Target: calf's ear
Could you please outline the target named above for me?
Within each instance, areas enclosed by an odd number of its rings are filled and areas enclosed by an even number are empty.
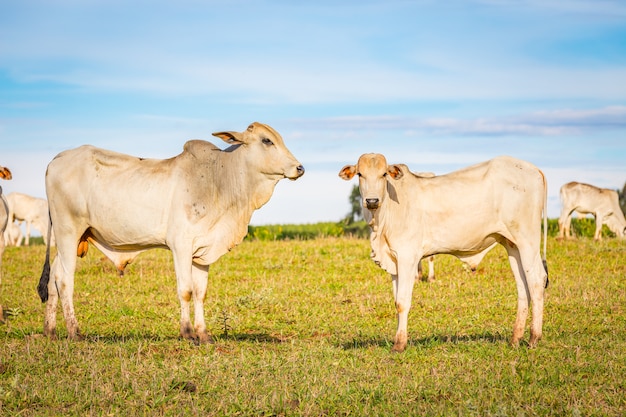
[[[351,180],[354,176],[356,173],[356,167],[353,165],[346,165],[341,169],[339,173],[339,177],[345,180]]]
[[[402,171],[401,166],[397,165],[389,165],[388,168],[387,172],[390,177],[397,180],[398,179],[402,178],[404,174]]]
[[[233,132],[227,131],[229,132],[218,132],[211,134],[214,136],[218,137],[224,141],[232,145],[236,145],[244,143],[242,134],[238,132]]]

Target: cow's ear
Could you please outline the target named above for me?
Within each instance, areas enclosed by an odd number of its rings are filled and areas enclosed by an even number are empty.
[[[353,165],[346,165],[341,169],[339,173],[339,177],[345,180],[351,180],[354,176],[356,173],[356,167]]]
[[[389,165],[388,168],[387,172],[390,177],[396,180],[402,178],[404,174],[401,169],[401,166],[397,165]]]
[[[224,141],[232,145],[244,144],[242,133],[236,132],[232,132],[228,131],[230,132],[217,132],[212,134],[212,135],[220,138]]]
[[[0,178],[8,180],[11,180],[12,178],[12,174],[10,170],[8,168],[4,167],[0,167]]]

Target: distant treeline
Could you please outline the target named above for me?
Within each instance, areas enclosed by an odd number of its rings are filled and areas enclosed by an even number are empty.
[[[289,224],[283,225],[249,226],[246,239],[266,241],[271,240],[306,240],[321,237],[345,237],[368,238],[370,231],[368,225],[363,221],[359,221],[348,224],[344,222],[326,222],[310,224],[303,224],[295,225]],[[593,238],[595,227],[595,220],[592,218],[586,218],[582,219],[572,218],[572,235],[579,237],[584,237]],[[548,219],[548,235],[552,237],[556,237],[558,233],[558,219]],[[605,226],[603,226],[602,237],[614,237],[614,234]],[[43,239],[40,237],[31,237],[31,244],[38,245],[43,245]]]
[[[248,226],[248,232],[247,239],[264,240],[287,240],[285,239],[306,240],[321,237],[336,237],[351,236],[363,238],[369,236],[369,227],[364,221],[347,224],[340,222],[327,222],[311,224],[294,224],[278,225],[256,226]]]
[[[254,226],[248,226],[248,234],[246,239],[267,240],[278,240],[297,239],[302,240],[313,239],[319,237],[340,237],[344,236],[348,237],[367,238],[370,232],[367,224],[363,221],[360,221],[347,224],[343,222],[327,222],[310,224],[290,225],[292,224],[280,225]],[[584,218],[582,219],[572,218],[572,236],[593,238],[595,229],[595,222],[593,218]],[[555,238],[558,234],[558,219],[548,219],[548,235]],[[609,231],[607,227],[603,226],[602,233],[603,237],[614,237],[613,233]]]

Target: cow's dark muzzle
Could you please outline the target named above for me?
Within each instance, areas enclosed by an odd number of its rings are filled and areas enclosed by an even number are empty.
[[[291,180],[295,180],[299,178],[304,175],[305,171],[304,167],[301,165],[300,165],[295,168],[295,175],[292,176],[285,174],[286,177]]]
[[[366,202],[366,207],[370,210],[374,210],[378,208],[379,206],[379,199],[377,198],[369,198],[365,200]]]

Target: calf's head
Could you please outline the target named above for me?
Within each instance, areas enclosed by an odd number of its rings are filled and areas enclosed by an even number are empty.
[[[356,174],[359,179],[359,186],[363,207],[372,210],[378,209],[386,196],[387,182],[389,178],[398,179],[402,177],[403,173],[399,165],[388,165],[385,157],[381,154],[370,153],[361,155],[356,165],[347,165],[342,168],[339,173],[340,178],[347,180],[351,180]]]
[[[269,126],[258,122],[254,122],[243,132],[217,132],[212,134],[215,136],[234,146],[244,146],[246,149],[246,164],[253,166],[260,172],[265,175],[276,179],[287,178],[294,180],[300,177],[304,174],[304,169],[302,165],[291,153],[285,145],[282,138],[279,133]]]

